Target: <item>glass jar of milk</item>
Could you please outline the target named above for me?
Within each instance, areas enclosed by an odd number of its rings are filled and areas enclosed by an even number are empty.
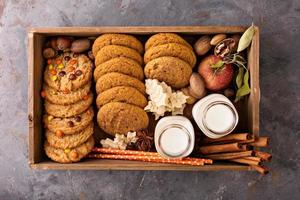
[[[193,108],[192,113],[194,119],[198,126],[205,135],[210,138],[214,139],[222,137],[231,133],[237,125],[239,119],[238,114],[233,104],[228,98],[223,95],[219,94],[212,94],[203,98],[196,103]]]
[[[167,116],[160,119],[156,126],[154,135],[155,147],[157,151],[161,156],[169,158],[182,158],[187,156],[193,151],[195,140],[194,129],[192,124],[188,118],[181,116]]]

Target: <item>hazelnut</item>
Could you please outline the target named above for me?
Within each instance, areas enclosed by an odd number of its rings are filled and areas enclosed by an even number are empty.
[[[57,43],[57,38],[52,38],[50,41],[50,45],[54,50],[58,50]]]
[[[49,59],[55,57],[57,55],[56,51],[52,48],[49,47],[49,48],[44,49],[43,52],[43,57],[47,59]]]
[[[224,90],[224,95],[229,98],[234,96],[235,94],[234,90],[230,88],[228,88]]]
[[[65,37],[58,37],[57,40],[57,48],[60,50],[64,50],[68,49],[71,45],[71,40]]]
[[[203,55],[207,53],[211,48],[212,47],[210,43],[211,39],[209,36],[203,36],[199,38],[194,45],[195,53],[196,51],[197,55]]]

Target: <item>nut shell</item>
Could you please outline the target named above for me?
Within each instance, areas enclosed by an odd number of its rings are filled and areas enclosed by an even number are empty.
[[[205,83],[202,77],[197,73],[193,73],[190,78],[190,82],[189,93],[196,98],[200,99],[200,98],[204,97],[206,93],[205,84]]]
[[[197,98],[196,98],[189,93],[189,90],[187,86],[186,88],[182,88],[181,90],[187,97],[188,95],[188,99],[186,101],[187,104],[194,104],[197,100]]]
[[[205,35],[205,36],[200,37],[196,42],[194,45],[194,49],[197,55],[201,55],[199,56],[206,54],[211,48],[212,47],[210,43],[211,39],[209,36]]]
[[[57,44],[57,48],[60,50],[65,50],[69,48],[70,48],[71,44],[71,40],[69,38],[63,37],[58,37],[56,42]]]
[[[218,34],[216,35],[211,39],[210,44],[214,46],[216,45],[223,40],[226,39],[226,34]]]
[[[71,51],[75,53],[79,53],[89,50],[91,46],[90,40],[88,39],[80,39],[73,41],[71,47]]]

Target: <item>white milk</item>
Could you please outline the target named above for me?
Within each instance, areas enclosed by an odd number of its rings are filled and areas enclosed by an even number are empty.
[[[193,107],[192,114],[194,119],[198,126],[201,130],[207,137],[215,139],[222,137],[231,133],[237,125],[238,121],[238,114],[233,104],[228,98],[223,95],[219,94],[212,94],[203,98],[196,103]]]
[[[234,114],[231,108],[223,104],[218,104],[213,106],[208,109],[205,116],[204,115],[207,128],[216,133],[223,133],[231,129],[234,124],[235,120]]]
[[[174,127],[175,128],[170,128],[165,131],[161,136],[160,141],[161,147],[164,151],[166,153],[173,156],[177,156],[185,152],[188,147],[188,140],[189,140],[188,136],[182,129]]]
[[[159,120],[155,128],[154,140],[155,142],[155,147],[157,151],[161,156],[169,158],[180,158],[188,156],[192,152],[194,145],[195,138],[193,125],[186,117],[180,116],[167,116]]]

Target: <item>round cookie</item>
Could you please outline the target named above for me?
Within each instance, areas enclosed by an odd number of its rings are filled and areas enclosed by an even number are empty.
[[[52,132],[61,131],[66,135],[71,134],[75,134],[81,131],[87,127],[92,121],[94,116],[94,112],[92,107],[91,107],[82,113],[73,117],[63,118],[56,118],[51,115],[45,114],[43,118],[44,124],[45,124],[45,128],[49,129]]]
[[[146,51],[151,48],[157,46],[169,43],[176,43],[181,44],[187,47],[192,50],[193,50],[193,47],[186,41],[180,36],[176,34],[172,33],[159,33],[150,37],[147,41],[145,45],[145,51]]]
[[[144,108],[147,104],[147,100],[143,94],[136,89],[132,87],[124,86],[117,86],[100,93],[97,97],[96,102],[98,108],[99,108],[104,105],[111,102],[121,102],[130,104],[138,106],[142,108]]]
[[[56,58],[50,59],[48,60],[48,64],[45,70],[44,75],[44,79],[47,84],[48,85],[56,90],[61,91],[67,92],[75,90],[81,87],[86,84],[91,80],[92,76],[92,72],[93,64],[88,57],[83,54],[77,54],[69,52],[65,52]]]
[[[149,122],[148,116],[144,110],[139,107],[132,105],[124,103],[116,102],[112,102],[107,104],[106,104],[100,108],[100,109],[97,116],[97,121],[101,129],[102,129],[107,133],[112,134],[110,135],[120,134],[124,134],[130,131],[135,131],[143,129],[147,129]]]
[[[102,75],[112,72],[116,72],[130,76],[131,76],[138,79],[142,81],[144,79],[144,75],[142,67],[135,61],[131,59],[123,57],[118,57],[109,60],[97,66],[94,72],[94,78],[96,82]]]
[[[123,57],[132,59],[136,61],[140,66],[143,62],[141,55],[135,50],[127,47],[115,45],[107,45],[109,46],[105,46],[99,50],[95,58],[95,65],[97,66],[113,58],[119,57]]]
[[[56,132],[51,132],[50,130],[46,130],[46,138],[50,146],[57,148],[64,149],[69,148],[73,148],[82,144],[87,141],[88,137],[89,139],[91,135],[92,136],[94,128],[94,123],[92,122],[84,129],[80,132],[76,134],[69,135],[65,135],[61,137],[58,136],[54,133]]]
[[[189,80],[192,73],[192,70],[188,63],[178,58],[174,57],[160,57],[155,59],[154,59],[147,63],[144,69],[145,75],[148,78],[152,79],[156,79],[160,81],[164,81],[167,84],[173,88],[178,89],[182,88],[189,84]]]
[[[66,148],[68,149],[62,149],[53,147],[46,141],[44,145],[45,152],[48,157],[53,160],[60,163],[68,163],[77,162],[81,160],[83,158],[89,153],[90,153],[94,145],[94,139],[92,135],[86,142],[72,149]]]
[[[94,41],[94,43],[92,49],[93,55],[96,56],[98,51],[105,46],[112,45],[116,45],[123,46],[131,48],[135,50],[141,54],[143,53],[143,46],[141,42],[133,36],[124,34],[104,34],[100,36]]]
[[[83,87],[73,91],[67,92],[56,91],[56,90],[50,87],[46,84],[44,84],[43,89],[44,90],[46,94],[45,98],[50,102],[56,104],[63,105],[67,105],[75,103],[81,100],[86,96],[87,96],[90,91],[91,85],[91,81],[84,85]]]
[[[169,44],[165,44],[153,47],[148,50],[144,55],[144,60],[145,64],[146,64],[152,60],[159,57],[168,56],[177,57],[187,62],[192,68],[195,66],[196,62],[196,57],[193,51],[187,47],[183,45],[175,43],[167,43]]]
[[[93,95],[92,93],[88,93],[90,94],[84,99],[73,104],[67,105],[63,105],[53,104],[46,100],[45,101],[45,109],[47,113],[55,117],[69,117],[77,115],[81,113],[82,113],[89,108],[92,103],[93,99]]]
[[[137,79],[130,76],[114,72],[112,72],[104,75],[99,78],[96,83],[96,90],[97,94],[98,94],[104,91],[117,86],[128,86],[133,87],[140,91],[141,93],[145,94],[145,87],[144,83]]]

